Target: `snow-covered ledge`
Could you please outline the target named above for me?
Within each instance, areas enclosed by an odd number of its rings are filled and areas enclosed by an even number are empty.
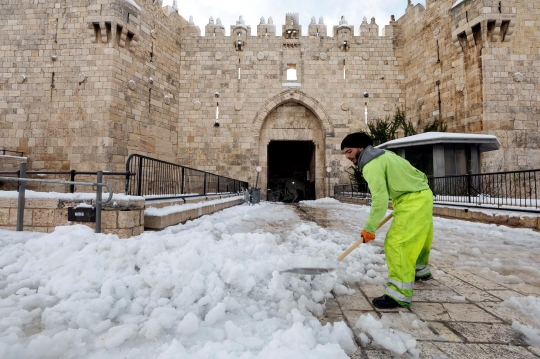
[[[147,207],[144,213],[144,222],[145,228],[160,230],[170,226],[179,224],[202,216],[211,214],[224,209],[238,205],[243,204],[244,200],[243,196],[233,195],[224,195],[226,196],[206,197],[203,196],[189,199],[191,201],[181,204],[179,200],[174,203],[168,203],[170,204],[162,208],[162,204],[154,203],[156,204],[147,203]]]
[[[78,222],[68,221],[68,207],[86,207],[95,205],[95,193],[74,193],[38,192],[26,190],[25,194],[24,231],[53,232],[56,227],[77,224],[84,224],[95,229],[95,222]],[[144,231],[144,215],[145,201],[143,197],[115,194],[110,202],[102,206],[102,232],[115,234],[122,238],[127,238],[138,235]],[[0,191],[0,228],[12,230],[16,230],[17,206],[18,193],[14,191]]]

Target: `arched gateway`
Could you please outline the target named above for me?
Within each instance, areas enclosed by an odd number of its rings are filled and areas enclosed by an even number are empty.
[[[325,196],[324,188],[326,154],[325,149],[325,140],[328,135],[333,135],[333,129],[325,112],[316,100],[299,91],[286,91],[267,101],[258,113],[255,119],[254,126],[259,135],[259,163],[263,170],[260,177],[261,196],[270,200],[279,199],[280,194],[286,197],[288,193],[295,194],[295,187],[301,188],[308,199],[320,198]]]

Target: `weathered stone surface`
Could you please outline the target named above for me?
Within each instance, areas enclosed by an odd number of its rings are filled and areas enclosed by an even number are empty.
[[[120,0],[104,0],[98,5],[80,0],[16,4],[10,2],[0,5],[0,12],[7,15],[0,41],[0,54],[5,65],[0,70],[0,89],[3,95],[0,111],[0,142],[6,149],[21,151],[28,157],[29,169],[122,171],[128,154],[137,152],[251,182],[255,181],[254,166],[263,165],[260,184],[265,196],[268,140],[307,140],[316,143],[315,164],[312,175],[318,196],[323,196],[326,183],[325,164],[335,167],[330,183],[347,182],[346,161],[337,149],[345,133],[367,129],[363,114],[367,100],[368,120],[385,117],[388,109],[403,105],[411,122],[420,129],[438,119],[446,121],[449,131],[486,133],[498,135],[505,150],[485,153],[483,167],[487,170],[539,168],[537,107],[539,84],[534,71],[539,61],[538,10],[533,0],[521,1],[500,8],[495,1],[464,2],[453,8],[454,0],[444,0],[408,6],[403,16],[385,26],[381,37],[376,22],[359,24],[357,34],[353,33],[354,26],[321,36],[326,25],[312,25],[309,30],[293,39],[275,35],[275,25],[265,24],[252,35],[244,34],[242,47],[234,46],[230,36],[224,36],[221,26],[209,28],[215,36],[200,36],[199,28],[174,11],[155,11],[157,4],[144,0],[139,10]],[[297,80],[288,81],[285,71],[290,64],[297,68]],[[213,127],[217,93],[219,93],[219,128]],[[123,193],[122,180],[109,178],[117,193]],[[120,36],[109,36],[106,29],[122,28]],[[346,35],[350,43],[345,47],[335,38]],[[278,119],[283,116],[295,119],[288,124]],[[488,30],[487,22],[496,20],[498,25]],[[125,20],[129,11],[130,23]]]

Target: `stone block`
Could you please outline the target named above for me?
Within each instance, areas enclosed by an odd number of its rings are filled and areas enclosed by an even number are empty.
[[[0,208],[0,225],[7,225],[9,222],[9,215],[10,209],[8,208]]]
[[[118,211],[118,228],[132,228],[140,225],[139,220],[140,222],[140,215],[138,210],[131,210],[129,211]]]
[[[0,198],[0,208],[9,208],[16,207],[18,202],[18,199],[16,198]]]
[[[60,226],[67,225],[69,224],[68,219],[68,209],[66,208],[59,208],[54,211],[54,221],[53,225],[56,226]]]
[[[37,208],[30,211],[34,212],[32,214],[32,223],[33,227],[37,227],[42,226],[46,228],[50,224],[54,223],[56,209],[46,208]]]
[[[59,203],[58,199],[47,199],[27,198],[25,201],[25,208],[46,208],[53,209],[58,208],[59,204]]]
[[[108,228],[106,229],[118,228],[118,220],[117,222],[119,212],[117,211],[102,211],[101,214],[101,225],[103,229]]]
[[[31,226],[32,224],[32,216],[33,214],[31,210],[25,210],[24,212],[23,221],[23,225],[24,227]],[[16,225],[17,223],[17,209],[15,208],[11,208],[9,213],[9,217],[8,224],[11,225]]]

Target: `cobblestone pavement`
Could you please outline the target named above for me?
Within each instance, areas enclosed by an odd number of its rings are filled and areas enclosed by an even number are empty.
[[[384,292],[384,286],[350,284],[351,288],[358,289],[354,295],[340,295],[326,303],[326,310],[323,322],[345,321],[354,332],[356,341],[359,346],[358,351],[349,357],[354,358],[374,359],[383,358],[413,358],[408,352],[400,357],[387,350],[375,348],[372,344],[361,346],[359,337],[360,331],[354,327],[361,314],[370,314],[378,319],[385,315],[392,321],[392,328],[412,335],[417,341],[417,348],[421,350],[420,358],[469,358],[473,359],[482,358],[540,358],[540,349],[527,345],[522,335],[512,328],[512,320],[518,320],[523,324],[534,325],[528,317],[508,308],[500,306],[501,301],[514,296],[540,295],[540,288],[528,285],[517,288],[513,285],[501,285],[467,271],[454,269],[451,262],[432,261],[432,272],[443,271],[446,275],[440,275],[429,281],[416,283],[413,301],[410,309],[400,308],[388,310],[380,310],[372,305],[371,300]],[[428,328],[411,328],[411,318],[417,318],[428,324]],[[403,316],[399,312],[407,313],[408,320],[403,321]]]

